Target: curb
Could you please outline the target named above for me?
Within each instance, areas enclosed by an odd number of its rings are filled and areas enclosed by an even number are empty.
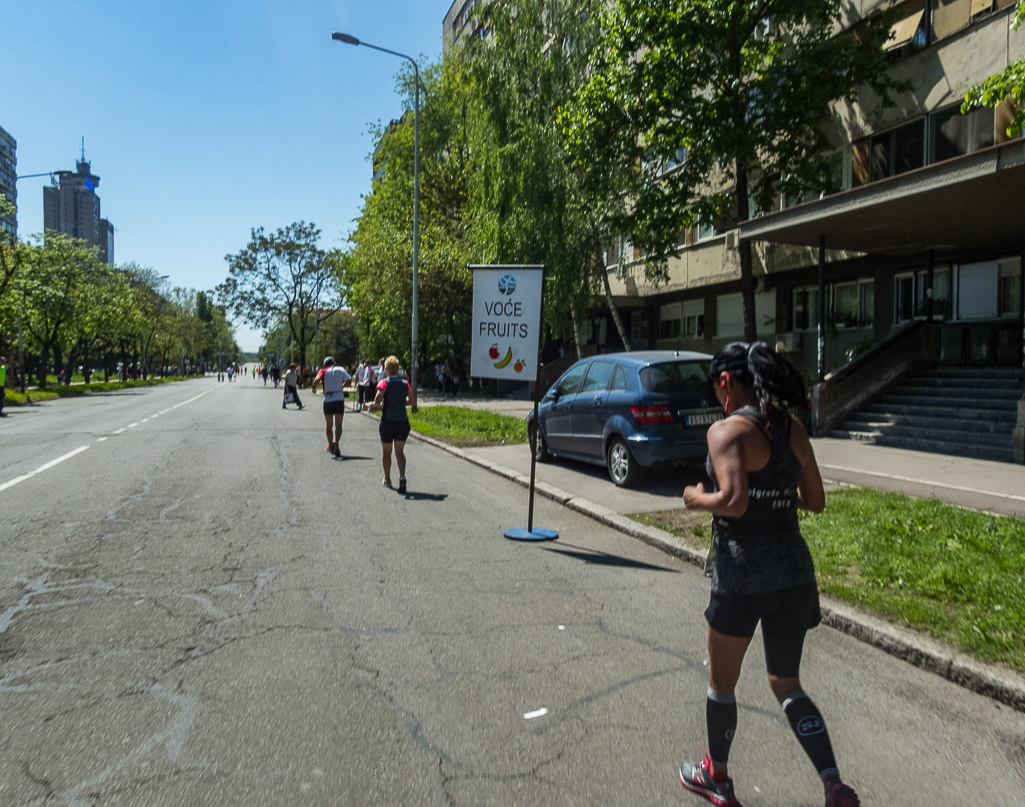
[[[823,624],[851,636],[884,652],[978,694],[985,695],[1018,711],[1025,712],[1025,679],[1012,671],[979,662],[936,641],[857,610],[851,606],[824,595],[820,604]],[[673,556],[700,567],[704,566],[705,554],[688,547],[677,537],[660,529],[640,524],[610,509],[545,483],[535,481],[535,492],[545,497]],[[413,431],[410,436],[525,487],[529,487],[529,476],[468,454],[460,449]]]

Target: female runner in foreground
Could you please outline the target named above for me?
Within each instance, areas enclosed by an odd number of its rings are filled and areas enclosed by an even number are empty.
[[[815,766],[824,785],[826,807],[859,807],[856,791],[841,781],[822,715],[800,686],[799,671],[806,632],[821,621],[813,560],[798,527],[798,509],[821,513],[825,504],[823,485],[808,436],[800,422],[781,407],[810,408],[803,380],[796,368],[762,342],[752,344],[732,343],[718,350],[711,363],[709,381],[727,416],[709,428],[707,472],[714,489],[707,492],[702,484],[685,488],[683,496],[686,509],[711,511],[713,538],[711,598],[705,616],[708,622],[709,683],[706,705],[708,753],[700,762],[684,762],[679,771],[683,786],[721,807],[739,807],[726,766],[737,725],[737,707],[734,695],[745,653],[761,620],[769,683],[803,748]]]

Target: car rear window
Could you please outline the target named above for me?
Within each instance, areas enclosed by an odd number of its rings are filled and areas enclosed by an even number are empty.
[[[643,387],[648,391],[654,393],[665,393],[699,391],[703,388],[708,377],[710,360],[691,360],[653,364],[641,369],[639,376]]]

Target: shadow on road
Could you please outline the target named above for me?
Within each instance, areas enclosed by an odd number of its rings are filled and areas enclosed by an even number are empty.
[[[332,459],[339,461],[348,461],[352,460],[367,461],[375,458],[365,456],[357,455],[345,455],[343,454]]]
[[[571,548],[579,551],[567,550],[551,545],[540,547],[546,551],[556,553],[577,559],[589,564],[603,566],[649,570],[673,573],[678,573],[677,570],[650,564],[620,556],[576,547]]]
[[[447,494],[436,494],[412,492],[407,490],[406,494],[402,494],[406,500],[412,500],[439,501],[443,501],[447,498]]]

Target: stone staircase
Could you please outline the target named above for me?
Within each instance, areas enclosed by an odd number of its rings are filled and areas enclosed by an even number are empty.
[[[1022,373],[1020,369],[992,367],[982,368],[941,367],[906,377],[868,401],[838,429],[831,432],[833,437],[880,445],[991,460],[1014,462],[1012,432],[1015,426],[1018,402],[1022,395]]]

